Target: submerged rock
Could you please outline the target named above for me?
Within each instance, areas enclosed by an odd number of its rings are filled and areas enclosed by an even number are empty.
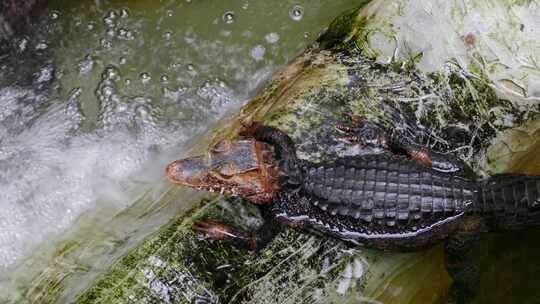
[[[417,7],[407,1],[363,1],[362,6],[337,18],[315,44],[275,75],[263,89],[236,115],[221,123],[193,148],[193,152],[202,151],[222,139],[236,137],[243,121],[258,120],[286,131],[297,142],[300,157],[315,161],[350,154],[378,152],[351,147],[338,140],[334,125],[348,121],[350,115],[361,116],[393,128],[399,128],[436,150],[455,154],[481,174],[495,172],[492,160],[497,159],[497,141],[521,126],[534,125],[538,105],[522,98],[501,99],[502,95],[475,55],[459,57],[459,62],[453,54],[430,61],[430,70],[416,65],[433,54],[430,49],[407,53],[401,52],[384,61],[384,51],[378,51],[374,40],[400,38],[393,30],[383,31],[383,26],[374,34],[374,24],[392,25],[392,19],[414,26],[390,14],[398,4],[404,13]],[[77,298],[78,303],[327,303],[375,302],[392,303],[432,303],[442,300],[451,282],[443,266],[441,246],[415,253],[389,253],[351,245],[335,239],[287,229],[261,252],[241,251],[226,243],[202,240],[189,228],[195,220],[208,217],[251,228],[261,225],[262,221],[256,207],[241,201],[204,194],[205,198],[194,197],[191,210],[179,212],[177,217],[122,257]],[[484,272],[480,303],[494,296],[485,294],[493,282]],[[169,194],[161,199],[175,203],[175,193],[183,191],[177,186],[171,186]],[[520,298],[524,301],[536,298],[539,294],[532,292]],[[478,43],[472,37],[464,37],[464,46]],[[527,4],[513,4],[508,7],[513,9]],[[490,245],[484,245],[480,251],[484,252]],[[418,23],[416,27],[429,25]]]

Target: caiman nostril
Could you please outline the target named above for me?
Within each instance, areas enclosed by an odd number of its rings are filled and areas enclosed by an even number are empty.
[[[180,178],[182,172],[180,163],[179,161],[175,161],[166,166],[165,173],[165,174],[169,180],[173,182],[177,182],[182,180],[181,176]]]
[[[168,165],[165,170],[165,174],[171,182],[184,184],[189,185],[195,185],[199,183],[202,176],[203,176],[207,173],[209,169],[207,165],[204,156],[197,156],[174,161]]]

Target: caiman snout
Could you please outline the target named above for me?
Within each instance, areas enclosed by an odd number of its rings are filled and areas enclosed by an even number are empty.
[[[218,143],[204,156],[196,156],[174,161],[166,167],[166,175],[171,182],[202,190],[218,192],[228,195],[244,197],[255,203],[265,203],[270,202],[279,189],[279,176],[276,163],[273,158],[271,150],[266,144],[252,140],[242,140],[237,142],[223,141]]]
[[[205,164],[205,159],[201,156],[196,156],[198,157],[193,157],[175,161],[169,164],[166,168],[166,175],[170,181],[174,183],[179,183],[191,187],[200,187],[205,185],[207,179],[207,175],[210,169],[208,165]]]

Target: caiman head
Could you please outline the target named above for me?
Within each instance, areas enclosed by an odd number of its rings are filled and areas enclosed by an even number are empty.
[[[241,140],[235,142],[224,140],[214,146],[207,155],[197,156],[174,161],[166,167],[166,175],[171,182],[205,191],[218,192],[226,195],[242,197],[258,204],[270,203],[279,190],[279,175],[277,163],[273,158],[272,151],[267,144],[254,140]]]

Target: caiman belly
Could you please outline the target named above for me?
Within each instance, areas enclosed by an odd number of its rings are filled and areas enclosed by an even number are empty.
[[[278,217],[321,232],[334,235],[344,239],[368,243],[375,243],[379,247],[416,247],[425,245],[444,238],[455,229],[456,225],[472,207],[476,188],[475,180],[435,171],[408,159],[381,154],[367,156],[342,158],[334,162],[317,164],[309,163],[302,164],[303,184],[294,191],[283,191],[275,209]]]

